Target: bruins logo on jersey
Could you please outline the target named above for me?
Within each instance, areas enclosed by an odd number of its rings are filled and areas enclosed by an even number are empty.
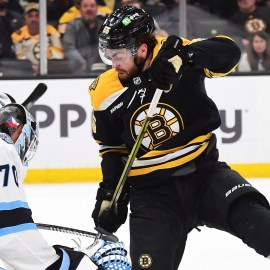
[[[143,268],[150,268],[153,262],[153,261],[152,257],[148,254],[142,254],[139,258],[138,262],[140,267]]]
[[[173,107],[163,103],[159,103],[153,116],[146,132],[142,141],[142,146],[147,150],[152,150],[156,148],[163,143],[179,133],[180,131],[184,129],[184,126],[182,118],[178,111]],[[135,140],[142,126],[147,113],[148,107],[149,109],[149,104],[145,104],[138,109],[133,115],[130,121],[131,134],[134,140]]]
[[[263,19],[257,18],[253,18],[251,17],[250,19],[246,21],[245,26],[246,31],[251,34],[255,34],[254,33],[262,31],[266,29],[266,23]]]

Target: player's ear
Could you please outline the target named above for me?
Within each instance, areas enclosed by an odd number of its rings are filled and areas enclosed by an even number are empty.
[[[144,42],[143,44],[141,44],[138,48],[138,56],[143,58],[145,59],[147,57],[148,47]]]

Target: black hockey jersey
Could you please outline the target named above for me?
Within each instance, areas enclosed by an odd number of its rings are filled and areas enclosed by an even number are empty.
[[[188,41],[183,38],[183,44],[190,46],[195,55],[194,64],[185,68],[182,76],[177,86],[168,94],[162,94],[154,115],[143,138],[139,151],[130,171],[128,179],[131,183],[139,178],[145,181],[155,181],[156,176],[160,177],[167,176],[180,167],[195,159],[203,153],[207,147],[213,131],[219,127],[221,122],[218,110],[215,104],[207,95],[204,82],[206,77],[223,76],[232,71],[238,63],[240,55],[239,47],[229,38],[224,36],[213,37],[213,38]],[[92,125],[93,137],[100,145],[100,153],[102,159],[103,185],[116,185],[124,167],[122,157],[128,155],[132,148],[145,118],[150,104],[156,89],[152,85],[149,77],[148,70],[136,75],[133,79],[122,84],[115,69],[110,69],[98,77],[89,88],[93,110]],[[154,52],[155,57],[162,43],[162,39],[158,39]]]

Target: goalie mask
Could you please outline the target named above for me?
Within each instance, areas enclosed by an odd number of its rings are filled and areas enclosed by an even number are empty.
[[[27,162],[32,159],[36,151],[38,143],[38,138],[39,130],[38,125],[35,120],[29,112],[21,105],[14,103],[3,106],[0,110],[0,132],[7,134],[11,137],[14,132],[20,127],[18,126],[24,125],[17,139],[14,143],[17,152],[23,164],[26,165]]]

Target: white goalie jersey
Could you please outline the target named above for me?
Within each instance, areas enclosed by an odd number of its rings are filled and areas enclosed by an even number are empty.
[[[23,186],[23,182],[26,174],[27,168],[23,165],[14,145],[10,137],[4,133],[0,133],[0,261],[2,261],[6,270],[83,270],[88,270],[107,269],[114,270],[118,269],[127,270],[131,269],[129,260],[126,256],[127,252],[122,242],[113,243],[98,239],[91,246],[84,250],[74,250],[70,248],[62,246],[50,246],[38,229],[32,218],[32,212],[27,202]]]
[[[9,136],[3,133],[0,133],[0,217],[0,258],[6,265],[8,269],[26,269],[30,270],[45,269],[59,258],[53,247],[49,246],[38,230],[32,219],[32,215],[31,210],[27,202],[23,186],[23,182],[27,168],[23,165]]]

